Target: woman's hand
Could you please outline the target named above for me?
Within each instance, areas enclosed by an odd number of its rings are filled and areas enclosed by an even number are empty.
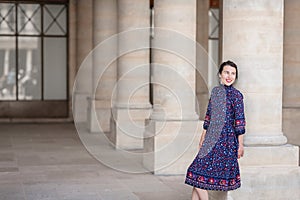
[[[202,147],[204,139],[203,141],[202,137],[199,142],[199,149]]]
[[[244,146],[243,145],[239,145],[238,152],[238,158],[239,160],[242,156],[243,158],[244,152]]]
[[[203,131],[201,135],[201,137],[199,143],[199,149],[202,147],[206,133],[206,131],[204,128]]]
[[[238,138],[239,145],[238,152],[238,159],[242,157],[243,157],[244,153],[243,139],[243,135],[239,135]]]

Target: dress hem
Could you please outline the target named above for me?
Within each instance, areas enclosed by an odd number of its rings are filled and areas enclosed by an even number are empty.
[[[191,186],[206,190],[221,191],[227,191],[234,190],[238,189],[241,185],[240,183],[236,183],[235,185],[229,186],[212,185],[203,183],[196,182],[192,180],[186,179],[185,182],[185,184],[187,184]]]

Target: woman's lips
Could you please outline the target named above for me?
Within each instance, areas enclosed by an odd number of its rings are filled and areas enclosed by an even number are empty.
[[[233,80],[227,79],[226,78],[226,82],[229,83]]]

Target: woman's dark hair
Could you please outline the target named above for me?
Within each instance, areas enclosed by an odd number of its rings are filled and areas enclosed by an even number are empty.
[[[235,68],[236,70],[236,79],[238,79],[238,72],[237,65],[233,62],[229,60],[227,61],[226,61],[222,63],[221,64],[219,68],[219,74],[221,74],[223,70],[224,66],[230,66]]]

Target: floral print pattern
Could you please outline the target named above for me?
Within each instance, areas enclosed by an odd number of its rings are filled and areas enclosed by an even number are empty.
[[[241,186],[240,175],[238,161],[238,136],[245,133],[245,124],[246,126],[244,111],[243,97],[242,93],[232,86],[221,85],[214,88],[211,95],[208,106],[203,126],[207,131],[204,142],[192,164],[188,167],[185,183],[195,187],[210,190],[218,190],[225,191],[237,189]]]

